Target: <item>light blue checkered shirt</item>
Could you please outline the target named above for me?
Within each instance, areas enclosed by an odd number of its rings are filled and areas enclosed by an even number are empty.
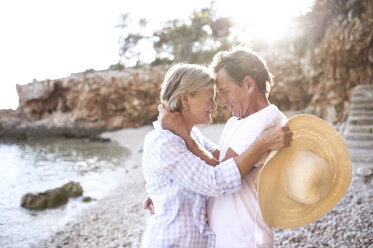
[[[198,157],[192,154],[187,148],[183,139],[167,130],[163,130],[158,122],[154,122],[154,130],[145,136],[143,159],[143,171],[146,182],[146,189],[154,204],[155,214],[148,219],[147,228],[143,237],[142,247],[215,247],[215,235],[206,223],[206,203],[208,195],[216,197],[238,191],[241,186],[241,176],[233,159],[228,160],[215,167],[210,166]],[[217,146],[202,135],[197,128],[193,128],[192,135],[195,140],[208,151],[213,152]]]

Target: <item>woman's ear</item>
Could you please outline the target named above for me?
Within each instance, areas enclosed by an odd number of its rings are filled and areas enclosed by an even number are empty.
[[[243,81],[243,86],[247,88],[249,94],[253,93],[256,87],[256,85],[255,81],[252,77],[248,76],[246,76]]]
[[[181,92],[180,96],[182,108],[188,107],[189,99],[189,93],[185,91]]]

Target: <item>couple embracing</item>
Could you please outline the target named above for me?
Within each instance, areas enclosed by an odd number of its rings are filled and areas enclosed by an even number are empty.
[[[146,231],[143,236],[142,247],[272,247],[274,238],[272,228],[264,221],[258,201],[258,178],[262,165],[270,150],[280,150],[291,145],[293,133],[286,124],[287,119],[279,109],[268,101],[268,95],[272,85],[272,76],[265,63],[257,54],[244,48],[237,48],[230,51],[219,52],[214,58],[209,70],[204,66],[185,64],[173,65],[166,74],[162,85],[160,97],[161,101],[159,120],[153,123],[155,129],[146,135],[142,163],[147,192],[149,197],[145,202],[145,207],[154,208],[154,214],[148,219]],[[216,109],[216,94],[219,94],[219,103],[229,108],[233,115],[226,123],[219,143],[215,144],[201,134],[195,125],[211,123],[211,112]],[[331,182],[336,183],[332,170],[328,173],[332,176],[319,183],[320,191],[324,192],[323,198],[318,198],[314,201],[323,201],[333,188]],[[324,167],[311,166],[315,173],[301,172],[299,178],[324,172],[330,169],[326,161]],[[338,194],[327,207],[336,203],[335,198],[341,198],[349,185],[345,183]],[[309,189],[314,179],[301,180],[303,184],[310,182],[301,189]],[[319,162],[313,152],[309,161]],[[308,197],[309,190],[299,194]],[[321,216],[314,213],[310,213],[314,219]],[[266,181],[265,184],[278,179],[274,178]],[[304,202],[304,206],[309,210],[308,202]]]
[[[147,135],[144,143],[143,168],[147,192],[153,203],[155,214],[148,220],[142,243],[142,247],[236,247],[271,247],[273,243],[273,231],[263,221],[258,205],[256,193],[256,183],[261,164],[259,160],[270,150],[277,150],[290,144],[292,134],[287,126],[283,126],[287,119],[275,106],[270,104],[267,97],[272,84],[272,76],[263,60],[253,52],[242,48],[238,48],[229,52],[218,52],[210,66],[213,72],[212,77],[209,70],[201,65],[177,64],[170,68],[165,77],[161,90],[161,121],[154,122],[154,130]],[[211,123],[211,112],[216,109],[215,93],[219,93],[219,104],[227,106],[233,114],[226,124],[220,142],[216,145],[201,134],[194,125]]]

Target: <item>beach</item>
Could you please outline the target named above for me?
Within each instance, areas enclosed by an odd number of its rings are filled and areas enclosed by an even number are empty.
[[[128,172],[123,177],[123,181],[118,188],[106,197],[96,202],[75,220],[67,224],[65,228],[41,243],[35,244],[31,247],[140,247],[143,232],[146,226],[146,220],[150,214],[142,208],[143,201],[146,196],[145,183],[142,173],[141,162],[143,140],[147,132],[151,130],[151,125],[134,129],[125,129],[113,132],[102,133],[102,137],[110,139],[129,149],[131,153],[128,163]],[[315,222],[296,229],[274,229],[275,235],[275,247],[373,247],[373,176],[354,176],[348,191],[341,201],[326,214]],[[216,143],[219,139],[224,124],[212,124],[200,128],[201,132]]]

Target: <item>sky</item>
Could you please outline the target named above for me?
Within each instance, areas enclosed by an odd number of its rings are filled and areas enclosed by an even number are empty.
[[[16,109],[18,105],[18,96],[16,92],[16,84],[24,85],[33,81],[66,77],[72,73],[84,71],[88,69],[102,70],[119,61],[119,46],[118,39],[122,31],[115,27],[119,22],[119,18],[121,14],[129,13],[132,18],[136,19],[147,18],[151,27],[162,27],[162,22],[173,19],[187,18],[193,10],[208,6],[211,0],[96,0],[6,0],[0,2],[0,109]],[[236,22],[245,23],[250,31],[239,34],[243,42],[251,32],[259,35],[270,43],[281,37],[293,18],[309,11],[312,6],[313,0],[245,0],[215,0],[219,16],[232,16]],[[144,55],[152,56],[151,50],[144,50]]]

